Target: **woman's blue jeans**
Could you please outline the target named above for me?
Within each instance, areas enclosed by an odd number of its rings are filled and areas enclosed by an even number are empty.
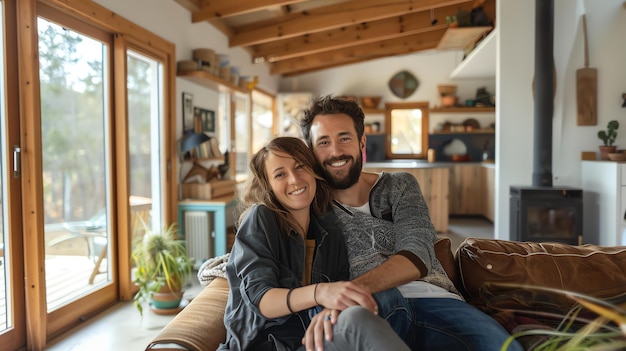
[[[468,303],[452,298],[404,298],[397,289],[391,289],[374,295],[378,305],[380,316],[388,321],[395,332],[414,350],[499,351],[510,335],[497,321]],[[507,351],[523,351],[522,346],[515,340],[507,349]]]

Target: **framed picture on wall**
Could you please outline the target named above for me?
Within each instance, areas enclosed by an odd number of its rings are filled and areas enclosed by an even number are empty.
[[[193,96],[191,93],[183,92],[182,95],[182,109],[183,135],[189,131],[193,131],[194,127],[194,113]]]
[[[194,117],[196,125],[195,128],[196,132],[214,133],[216,128],[215,123],[215,112],[211,110],[195,107],[194,110]]]

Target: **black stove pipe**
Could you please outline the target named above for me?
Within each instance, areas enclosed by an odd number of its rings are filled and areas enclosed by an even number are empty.
[[[554,96],[553,83],[554,57],[553,59],[554,4],[553,0],[535,0],[535,56],[534,103],[534,140],[532,186],[552,186],[552,143]]]

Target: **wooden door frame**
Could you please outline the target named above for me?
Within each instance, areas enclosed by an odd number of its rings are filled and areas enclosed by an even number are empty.
[[[165,188],[162,199],[168,205],[163,217],[165,222],[171,222],[176,212],[177,187],[173,185],[177,180],[172,161],[175,157],[174,141],[175,137],[175,46],[170,43],[93,2],[80,0],[18,0],[17,5],[17,56],[20,62],[18,82],[22,156],[22,171],[21,186],[23,202],[21,214],[24,225],[22,235],[24,242],[38,243],[43,235],[43,199],[40,169],[42,163],[41,150],[39,79],[37,20],[39,6],[46,6],[85,23],[96,27],[120,38],[120,35],[139,46],[164,54],[164,117],[163,126],[166,130],[164,146],[166,153],[164,162]],[[48,339],[79,322],[67,324],[51,324],[47,317],[45,285],[45,256],[43,244],[24,246],[24,273],[26,288],[26,336],[28,349],[43,350]],[[115,215],[119,220],[112,219],[111,225],[128,233],[130,228],[128,196],[128,178],[121,181],[119,175],[128,169],[127,143],[125,141],[109,155],[115,176],[112,180],[113,199],[118,210]],[[113,42],[113,64],[114,78],[112,86],[113,96],[119,99],[122,91],[126,92],[125,79],[120,81],[121,74],[118,70],[125,67],[125,53],[119,53],[125,45]],[[115,299],[121,298],[127,300],[131,298],[130,273],[130,264],[122,259],[122,265],[113,269],[121,274],[116,279],[120,284],[114,293]],[[120,116],[111,121],[117,142],[128,135],[123,122],[119,124]],[[111,114],[127,116],[125,98],[118,101],[112,100]],[[118,246],[113,241],[114,253],[126,255],[131,248],[121,240]],[[100,300],[87,298],[82,305],[94,304]],[[74,317],[65,316],[64,323]]]
[[[6,132],[3,139],[6,152],[10,154],[15,146],[20,146],[20,130],[18,68],[17,11],[16,0],[3,0],[1,6],[3,6],[4,59],[5,67],[0,68],[4,70],[4,80],[5,122]],[[21,179],[14,176],[14,170],[13,157],[6,155],[10,162],[3,171],[2,179],[7,182],[7,196],[3,198],[3,204],[6,208],[8,216],[3,223],[5,236],[5,252],[15,264],[9,264],[10,269],[5,272],[5,279],[14,282],[20,282],[25,275],[22,253],[24,249],[22,233],[22,214]],[[22,348],[26,345],[26,338],[25,325],[26,321],[25,292],[25,284],[13,283],[7,293],[7,303],[12,303],[11,328],[0,335],[0,351],[11,351]]]

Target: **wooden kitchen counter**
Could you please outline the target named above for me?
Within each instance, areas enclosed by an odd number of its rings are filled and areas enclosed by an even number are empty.
[[[448,204],[450,169],[454,163],[444,162],[429,163],[421,160],[389,160],[391,161],[365,163],[363,167],[363,171],[380,173],[381,172],[395,172],[402,171],[410,173],[417,179],[426,202],[429,208],[431,220],[435,228],[439,232],[447,232],[448,228],[449,205]]]

